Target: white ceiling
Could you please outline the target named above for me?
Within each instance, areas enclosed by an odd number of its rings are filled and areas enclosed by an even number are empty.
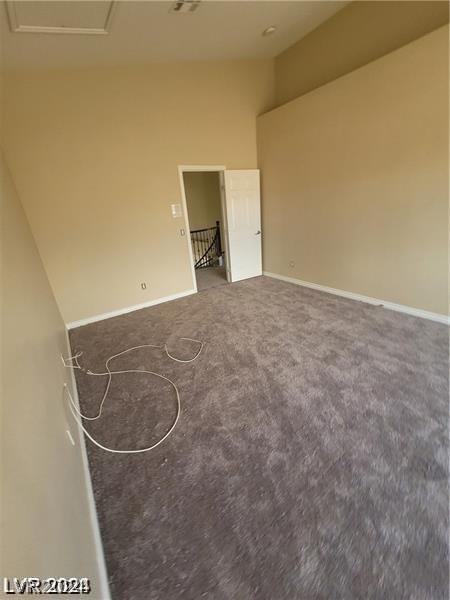
[[[221,1],[203,0],[194,14],[176,14],[168,11],[174,2],[166,1],[121,1],[116,3],[109,35],[88,35],[33,33],[13,33],[9,30],[8,19],[2,14],[1,34],[4,65],[8,68],[36,68],[107,65],[188,60],[212,60],[274,57],[345,6],[349,2],[316,0],[309,1],[257,0],[237,1],[229,0]],[[17,12],[26,25],[56,24],[62,20],[79,25],[97,27],[101,19],[101,2],[77,0],[55,1],[37,0],[33,2],[18,2]],[[264,38],[261,32],[271,25],[277,26],[276,33]],[[5,2],[3,6],[0,10],[5,13]]]

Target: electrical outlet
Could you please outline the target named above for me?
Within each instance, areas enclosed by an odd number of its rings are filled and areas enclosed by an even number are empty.
[[[289,265],[291,268],[295,267],[295,262],[291,260],[290,262],[289,260]]]
[[[147,285],[146,282],[142,282],[141,284],[141,288],[142,290],[146,290],[147,289]]]

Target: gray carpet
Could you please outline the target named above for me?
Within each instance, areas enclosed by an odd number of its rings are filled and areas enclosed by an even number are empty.
[[[213,600],[448,599],[448,331],[446,326],[262,277],[210,289],[203,293],[80,328],[70,333],[73,350],[84,350],[84,364],[100,371],[107,357],[134,344],[169,342],[170,351],[187,359],[195,349],[177,339],[183,336],[203,339],[206,347],[196,362],[187,365],[172,362],[158,350],[148,350],[118,359],[112,368],[151,368],[172,378],[180,388],[183,414],[172,436],[151,453],[142,455],[111,455],[87,442],[94,489],[114,600]],[[163,432],[175,414],[175,403],[168,384],[139,375],[123,375],[114,380],[111,403],[105,406],[103,420],[88,425],[102,442],[119,447],[148,444]],[[77,373],[83,410],[95,412],[105,381]]]
[[[206,267],[208,268],[197,269],[195,272],[198,292],[200,291],[221,285],[227,284],[226,274],[225,267]]]

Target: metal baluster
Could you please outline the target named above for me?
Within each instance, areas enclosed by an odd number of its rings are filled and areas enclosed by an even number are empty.
[[[204,230],[202,233],[203,248],[202,253],[203,258],[202,261],[202,267],[205,266],[205,258],[204,256],[207,248],[206,243],[206,233]]]

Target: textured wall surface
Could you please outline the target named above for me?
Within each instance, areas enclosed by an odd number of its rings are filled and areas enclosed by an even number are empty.
[[[221,212],[220,181],[218,172],[184,172],[184,181],[190,228],[192,230],[216,226],[216,221],[222,221]]]
[[[172,219],[170,205],[181,201],[177,165],[223,164],[230,168],[256,168],[256,116],[269,108],[273,99],[273,61],[236,61],[238,62],[153,65],[140,67],[10,73],[6,80],[5,109],[5,146],[9,163],[59,306],[66,323],[188,290],[192,287],[186,236],[182,238],[179,233],[185,219]],[[140,284],[147,281],[147,289],[142,291]]]
[[[449,4],[444,1],[396,0],[382,1],[361,0],[352,2],[336,14],[278,56],[275,61],[276,104],[280,105],[331,81],[399,48],[404,45],[448,23],[449,19]]]
[[[2,245],[2,302],[1,306],[2,328],[1,342],[2,348],[2,512],[2,577],[90,577],[92,586],[92,599],[105,600],[105,591],[101,589],[92,527],[86,493],[86,483],[77,429],[65,404],[63,381],[70,383],[69,371],[63,367],[60,355],[68,355],[65,329],[25,216],[9,173],[2,159],[0,168],[1,182]],[[71,446],[66,433],[68,428],[77,444]]]
[[[262,173],[263,263],[266,271],[442,314],[447,313],[448,231],[448,25],[370,64],[258,118],[259,164]]]

